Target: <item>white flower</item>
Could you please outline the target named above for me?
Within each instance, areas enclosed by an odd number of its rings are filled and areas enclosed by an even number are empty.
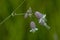
[[[34,32],[38,30],[38,28],[36,28],[36,25],[32,20],[30,24],[31,29],[30,32]]]
[[[32,11],[30,6],[29,8],[25,14],[24,17],[25,18],[29,17],[27,16],[31,17],[32,15]]]
[[[47,25],[46,21],[47,21],[45,17],[46,17],[46,14],[41,14],[41,13],[37,11],[36,10],[35,15],[38,19],[40,24],[44,26],[48,29],[49,29],[51,28]]]

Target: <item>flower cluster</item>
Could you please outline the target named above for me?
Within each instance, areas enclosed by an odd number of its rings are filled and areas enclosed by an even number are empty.
[[[32,10],[30,6],[29,8],[25,14],[24,17],[25,18],[29,17],[27,16],[31,17],[32,15]]]
[[[39,23],[43,26],[45,26],[49,31],[50,27],[47,25],[46,20],[47,22],[46,15],[47,14],[43,14],[37,11],[34,13],[34,14],[38,20],[38,24]],[[34,32],[38,30],[38,28],[36,28],[36,25],[34,21],[31,21],[30,24],[31,29],[30,32]],[[28,16],[31,17],[32,13],[31,6],[27,11],[24,16],[24,18],[27,18]]]

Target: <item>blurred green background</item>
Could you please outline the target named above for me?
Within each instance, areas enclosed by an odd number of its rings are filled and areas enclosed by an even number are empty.
[[[60,40],[60,0],[26,0],[25,1],[21,6],[21,8],[20,6],[17,10],[16,8],[25,0],[1,0],[0,1],[0,22],[1,22],[13,12],[13,11],[18,14],[25,13],[29,7],[31,7],[34,14],[35,11],[38,11],[44,14],[47,14],[46,19],[47,17],[47,21],[48,25],[52,28],[49,30],[48,30],[44,27],[39,24],[38,25],[38,21],[37,19],[33,14],[32,18],[29,18],[29,17],[26,19],[24,19],[24,15],[11,17],[6,21],[2,24],[0,26],[0,40]],[[29,32],[30,28],[30,24],[29,26],[31,20],[32,21],[33,20],[36,24],[36,26],[37,26],[39,30],[34,33],[31,33]],[[14,9],[16,9],[16,10],[15,12]]]

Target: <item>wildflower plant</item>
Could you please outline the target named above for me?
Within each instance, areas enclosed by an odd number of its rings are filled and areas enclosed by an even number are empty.
[[[60,37],[59,33],[60,34],[59,28],[60,30],[59,26],[60,28],[60,14],[59,16],[60,12],[60,5],[59,7],[60,1],[58,0],[47,0],[49,1],[43,0],[3,0],[5,1],[1,0],[0,7],[0,40],[60,40],[59,36]],[[45,11],[46,13],[44,13]],[[47,13],[47,15],[45,14]]]
[[[25,12],[27,13],[18,14],[14,12],[17,10],[20,6],[21,8],[21,5],[26,1],[24,0],[15,10],[10,14],[12,15],[10,15],[0,23],[0,26],[2,24],[12,16],[12,17],[18,15],[16,16],[20,15],[24,15],[24,17],[25,19],[29,17],[32,17],[33,15],[31,7],[29,7],[29,9]],[[47,29],[51,29],[50,28],[47,24],[46,21],[48,20],[44,17],[46,17],[46,14],[43,14],[37,11],[34,13],[34,14],[39,21],[38,23],[40,23],[43,27],[44,25]],[[39,29],[35,27],[37,27],[34,21],[31,21],[30,24],[30,28],[31,28],[30,32],[35,32]]]

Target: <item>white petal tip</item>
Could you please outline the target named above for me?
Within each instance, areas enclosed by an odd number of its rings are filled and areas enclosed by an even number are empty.
[[[39,29],[37,28],[33,29],[31,29],[30,32],[35,32]]]
[[[35,30],[38,30],[38,28],[35,28]]]
[[[46,16],[46,14],[44,14],[42,18],[45,18]]]
[[[36,30],[31,30],[29,31],[34,33],[35,31]]]
[[[32,30],[29,31],[32,32]]]

